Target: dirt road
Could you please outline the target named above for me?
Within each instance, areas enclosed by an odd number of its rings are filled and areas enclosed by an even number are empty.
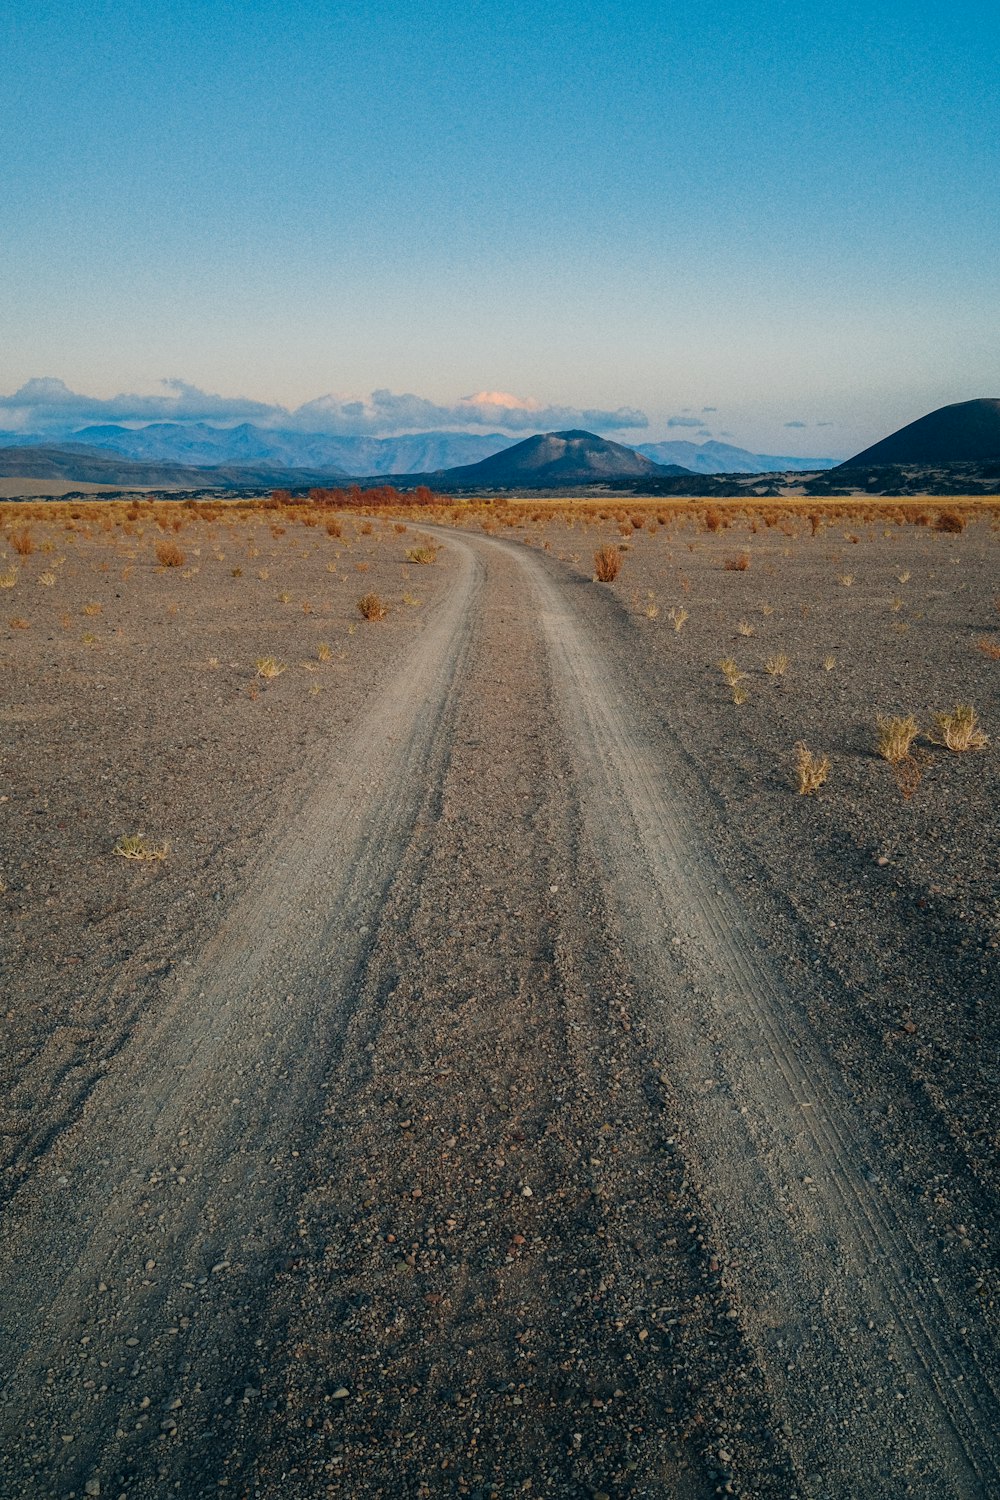
[[[997,1359],[972,1293],[903,1184],[886,1170],[872,1124],[807,1019],[810,997],[837,984],[804,942],[791,948],[714,859],[702,781],[628,665],[612,599],[523,547],[448,534],[451,586],[372,711],[339,743],[290,823],[275,829],[208,943],[163,981],[164,993],[8,1204],[0,1237],[1,1492],[5,1495],[544,1495],[987,1496],[1000,1492]]]

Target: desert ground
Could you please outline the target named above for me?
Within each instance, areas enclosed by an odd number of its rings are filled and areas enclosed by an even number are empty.
[[[5,1037],[0,1115],[0,1493],[5,1497],[591,1497],[869,1500],[1000,1495],[1000,1371],[997,1304],[1000,991],[1000,525],[990,505],[610,503],[458,504],[367,516],[320,507],[94,501],[0,505],[0,956]],[[894,765],[877,753],[877,716],[915,717],[920,735]],[[936,717],[973,704],[988,742],[953,751]],[[827,774],[800,793],[800,743]],[[617,548],[614,581],[594,581],[596,550]],[[364,594],[378,596],[385,616],[363,618]]]

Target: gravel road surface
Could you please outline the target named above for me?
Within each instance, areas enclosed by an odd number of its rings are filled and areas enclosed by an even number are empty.
[[[102,1066],[99,1078],[16,1180],[0,1231],[0,1492],[5,1496],[470,1496],[699,1497],[720,1494],[836,1500],[1000,1495],[1000,1410],[996,1348],[967,1280],[904,1182],[885,1167],[878,1134],[809,1015],[817,992],[836,1005],[838,977],[803,936],[791,945],[713,845],[707,786],[628,659],[629,644],[614,597],[533,549],[447,532],[448,581],[374,697],[315,764],[292,809],[270,829],[206,932]],[[916,1115],[930,1109],[914,1091],[895,1102]]]

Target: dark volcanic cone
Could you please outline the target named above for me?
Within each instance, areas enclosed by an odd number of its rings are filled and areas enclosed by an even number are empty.
[[[944,465],[956,463],[976,463],[1000,459],[1000,399],[981,398],[944,406],[916,420],[848,460],[839,468],[879,467],[898,464]]]
[[[600,483],[608,480],[652,478],[689,472],[677,466],[661,466],[632,449],[584,431],[571,430],[536,435],[477,463],[453,468],[433,476],[433,483],[450,487],[521,488]]]

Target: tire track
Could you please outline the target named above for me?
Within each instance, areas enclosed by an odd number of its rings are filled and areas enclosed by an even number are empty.
[[[243,893],[188,973],[164,982],[159,1002],[90,1096],[80,1121],[55,1144],[49,1173],[26,1184],[9,1205],[0,1244],[0,1476],[4,1495],[38,1494],[42,1485],[70,1487],[157,1473],[156,1448],[186,1419],[241,1378],[254,1390],[252,1332],[278,1253],[287,1249],[300,1157],[322,1109],[320,1082],[340,1044],[355,1001],[355,975],[363,962],[371,925],[409,839],[422,802],[444,765],[482,577],[481,563],[462,548],[450,591],[372,712],[343,748],[328,775],[249,873]]]
[[[807,1494],[837,1496],[912,1492],[928,1496],[983,1496],[998,1493],[998,1404],[991,1350],[980,1347],[972,1310],[948,1285],[947,1272],[921,1222],[890,1184],[878,1181],[879,1161],[867,1128],[771,963],[748,915],[715,869],[681,793],[668,779],[676,755],[669,743],[644,741],[600,651],[577,623],[539,559],[511,548],[534,588],[580,774],[584,801],[625,914],[672,1059],[669,1069],[691,1114],[693,1147],[704,1189],[731,1252],[733,1289],[741,1296],[743,1318],[786,1423],[788,1445]]]

